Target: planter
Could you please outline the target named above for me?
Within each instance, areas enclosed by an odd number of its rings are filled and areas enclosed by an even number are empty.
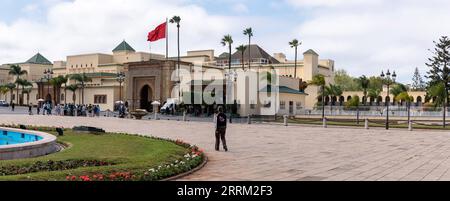
[[[137,119],[139,120],[143,118],[142,117],[146,116],[147,114],[148,116],[148,112],[145,110],[141,109],[137,109],[134,111],[129,113]]]

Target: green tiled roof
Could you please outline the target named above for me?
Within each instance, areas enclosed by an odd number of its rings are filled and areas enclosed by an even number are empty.
[[[124,41],[116,47],[113,51],[113,52],[120,51],[131,51],[135,52],[135,50],[125,41]]]
[[[308,95],[302,91],[293,89],[285,86],[279,86],[278,90],[280,94],[281,93],[297,94],[301,94]],[[264,92],[271,92],[271,87],[269,86],[270,87],[266,87],[259,91]],[[277,89],[275,86],[275,91],[277,91]]]
[[[52,63],[47,59],[39,53],[37,53],[37,54],[33,56],[33,57],[26,61],[26,63],[39,64],[46,64],[51,65]]]

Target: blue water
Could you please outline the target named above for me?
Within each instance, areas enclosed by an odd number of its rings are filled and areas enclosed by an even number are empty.
[[[43,139],[42,137],[34,135],[22,133],[5,131],[1,130],[0,131],[0,146],[3,145],[9,145],[25,143],[29,142],[33,142],[38,141]]]

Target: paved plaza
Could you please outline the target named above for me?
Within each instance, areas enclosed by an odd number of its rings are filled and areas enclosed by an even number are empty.
[[[102,117],[98,118],[41,116],[15,115],[1,114],[0,123],[72,127],[76,125],[83,125],[100,127],[111,132],[121,132],[136,133],[174,139],[181,139],[204,148],[210,162],[202,169],[182,180],[298,180],[302,181],[313,180],[384,180],[450,180],[450,133],[442,131],[427,131],[419,130],[411,132],[404,129],[387,131],[382,129],[340,128],[334,127],[324,128],[307,125],[284,126],[275,124],[233,124],[229,126],[227,135],[230,152],[214,152],[214,123],[202,122],[192,122],[119,119]]]

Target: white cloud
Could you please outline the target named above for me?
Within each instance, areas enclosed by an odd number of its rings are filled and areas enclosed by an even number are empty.
[[[174,15],[180,15],[182,19],[181,24],[181,44],[182,52],[188,49],[199,49],[220,47],[218,42],[223,35],[235,29],[239,29],[240,23],[232,23],[236,20],[232,17],[213,15],[207,13],[204,8],[188,3],[184,0],[167,0],[163,1],[153,0],[77,0],[73,1],[58,1],[48,8],[46,20],[42,22],[26,18],[20,19],[8,24],[0,22],[0,63],[7,63],[24,61],[39,51],[51,60],[65,60],[65,56],[75,54],[97,52],[108,53],[125,38],[137,51],[148,51],[148,44],[146,40],[147,33],[164,21],[166,17],[170,17]],[[176,27],[170,23],[170,37],[171,43],[170,48],[172,55],[176,52],[175,42],[176,38]],[[164,53],[165,48],[164,41],[152,44],[152,52]]]
[[[450,27],[443,24],[443,19],[450,19],[450,14],[449,10],[450,2],[442,0],[421,1],[417,0],[400,0],[396,1],[380,0],[367,0],[363,5],[359,0],[343,1],[324,1],[290,0],[290,3],[302,11],[306,9],[311,13],[304,23],[297,25],[296,32],[300,33],[305,46],[316,49],[322,56],[335,59],[338,68],[344,68],[357,77],[362,74],[373,75],[378,75],[383,68],[396,69],[400,76],[400,81],[410,82],[415,67],[419,67],[423,75],[427,69],[424,64],[429,56],[427,49],[433,46],[432,41],[437,39],[442,35],[449,35]]]
[[[248,13],[248,11],[249,11],[247,6],[245,4],[241,3],[236,3],[238,4],[234,4],[232,8],[234,12],[241,13]]]

